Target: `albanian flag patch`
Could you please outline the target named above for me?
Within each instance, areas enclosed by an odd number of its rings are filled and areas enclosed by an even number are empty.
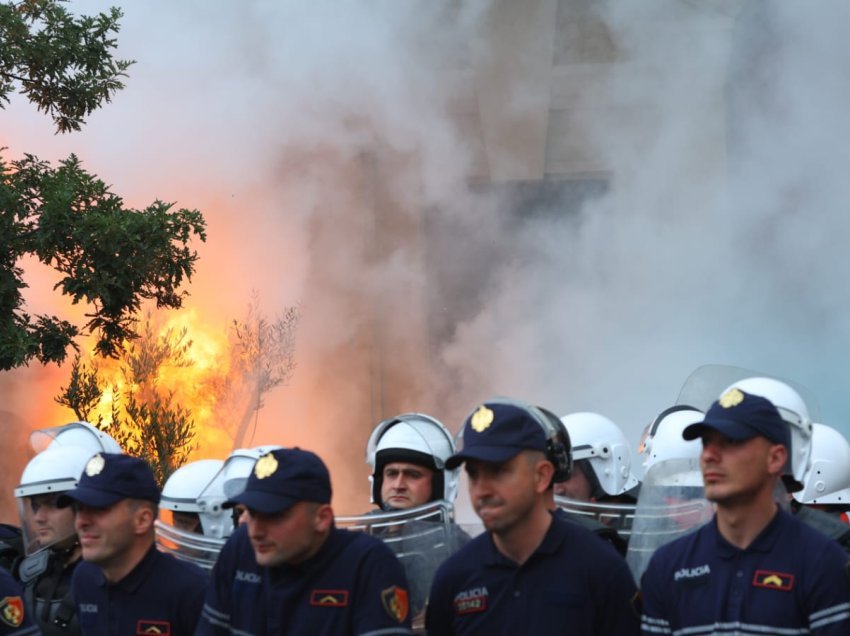
[[[0,621],[13,627],[17,627],[21,625],[24,617],[24,605],[21,596],[15,596],[11,597],[4,597],[0,602]]]
[[[400,623],[403,623],[407,617],[409,609],[408,591],[397,586],[393,586],[381,592],[381,597],[382,603],[387,613]]]

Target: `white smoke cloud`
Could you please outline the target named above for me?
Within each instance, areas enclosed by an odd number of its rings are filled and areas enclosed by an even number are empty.
[[[124,89],[76,135],[54,137],[49,121],[18,97],[3,114],[6,156],[25,151],[54,160],[75,152],[134,206],[159,197],[204,211],[211,227],[190,300],[217,320],[240,315],[250,288],[258,288],[265,308],[304,302],[298,368],[293,386],[269,398],[255,443],[280,440],[282,421],[286,438],[318,450],[321,443],[351,466],[340,480],[363,481],[362,451],[368,428],[346,436],[333,432],[365,409],[382,418],[380,388],[368,383],[369,368],[339,352],[374,339],[369,330],[420,337],[422,324],[436,329],[437,341],[405,343],[397,338],[381,363],[417,380],[388,402],[436,414],[455,429],[474,403],[494,393],[526,398],[560,412],[596,410],[619,422],[635,445],[645,422],[673,402],[688,373],[704,363],[728,363],[789,377],[815,390],[825,421],[850,434],[843,418],[849,406],[839,372],[849,333],[844,289],[847,181],[842,174],[847,147],[846,14],[842,0],[709,2],[664,1],[560,2],[560,16],[595,13],[614,43],[615,62],[585,67],[596,79],[570,106],[573,127],[604,168],[607,190],[592,197],[574,214],[557,214],[575,203],[550,197],[543,213],[518,218],[514,188],[469,190],[478,150],[458,128],[457,95],[476,95],[469,82],[489,2],[176,2],[153,1],[127,4],[119,38],[121,55],[136,60]],[[78,0],[68,6],[80,13],[105,10],[109,2]],[[425,250],[411,235],[427,236]],[[308,438],[321,430],[323,442]]]

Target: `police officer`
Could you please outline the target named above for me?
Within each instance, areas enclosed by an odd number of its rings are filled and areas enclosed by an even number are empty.
[[[607,525],[599,520],[601,509],[594,511],[592,507],[573,499],[564,499],[563,484],[572,481],[575,476],[576,464],[573,460],[574,456],[571,436],[564,422],[566,417],[558,419],[555,415],[541,408],[540,410],[555,424],[559,424],[559,443],[570,450],[571,468],[571,476],[564,482],[553,482],[546,493],[547,506],[555,515],[587,529],[613,546],[621,556],[626,557],[629,542],[617,532],[616,524]],[[559,490],[562,495],[558,497],[554,496]]]
[[[76,488],[60,495],[59,506],[75,505],[75,525],[81,546],[84,562],[77,566],[72,579],[72,587],[82,634],[86,636],[113,636],[117,634],[166,634],[180,636],[192,634],[199,616],[207,584],[206,575],[199,568],[156,550],[154,525],[160,494],[150,467],[141,459],[122,454],[98,453],[88,461]]]
[[[81,559],[81,552],[74,525],[74,515],[71,509],[57,507],[58,494],[75,486],[86,463],[93,453],[90,449],[70,446],[50,448],[38,454],[27,464],[15,493],[18,500],[27,555],[18,565],[18,577],[25,586],[26,604],[43,632],[49,635],[80,634],[71,590],[71,579],[74,569]]]
[[[221,508],[226,500],[219,477],[225,461],[214,459],[203,459],[184,464],[170,475],[163,486],[159,506],[160,517],[156,527],[157,546],[160,550],[171,553],[183,560],[191,562],[208,571],[212,569],[224,541],[232,532],[235,526],[230,510]]]
[[[411,604],[414,616],[414,627],[421,621],[433,575],[440,564],[471,538],[452,520],[453,506],[457,491],[458,470],[448,470],[444,463],[454,452],[454,438],[441,422],[427,414],[412,412],[385,419],[374,428],[367,443],[366,461],[373,470],[370,477],[372,502],[380,506],[381,510],[354,520],[383,540],[396,554],[404,566],[410,588]],[[393,513],[422,507],[428,504],[436,505],[405,515],[380,515],[381,511]]]
[[[734,387],[726,391],[708,410],[703,421],[689,426],[683,432],[684,439],[702,439],[701,465],[706,498],[715,504],[715,518],[696,531],[657,549],[642,579],[644,611],[642,627],[644,634],[673,633],[804,633],[822,636],[850,633],[850,583],[847,576],[848,558],[837,544],[784,511],[776,502],[786,496],[780,480],[790,456],[791,436],[788,423],[769,400]]]
[[[120,452],[120,447],[114,439],[87,422],[73,422],[62,426],[35,431],[30,440],[34,449],[45,448],[29,461],[21,476],[21,482],[15,490],[26,547],[26,556],[18,565],[16,574],[25,587],[24,600],[30,612],[45,636],[69,636],[80,634],[71,587],[72,573],[81,559],[81,552],[74,525],[74,512],[69,508],[58,508],[57,501],[59,494],[75,487],[87,462],[95,453],[103,451]]]
[[[586,502],[606,502],[623,501],[633,504],[635,500],[633,492],[639,485],[639,481],[631,471],[631,456],[628,443],[621,429],[610,419],[600,414],[591,412],[578,412],[563,416],[561,420],[568,432],[572,445],[573,470],[569,479],[555,485],[555,494]]]
[[[819,423],[812,423],[812,456],[811,463],[803,479],[803,488],[794,494],[791,503],[792,510],[800,520],[820,531],[839,543],[846,552],[850,552],[850,526],[840,517],[850,506],[850,444],[840,432],[829,426]]]
[[[446,463],[451,469],[465,462],[471,501],[487,532],[474,538],[439,568],[432,584],[426,618],[427,633],[442,636],[454,634],[560,634],[567,630],[582,634],[638,634],[640,623],[631,603],[637,590],[625,562],[612,547],[582,528],[550,514],[546,494],[553,480],[563,480],[570,475],[570,450],[558,442],[558,419],[536,407],[515,400],[495,399],[483,403],[466,419],[462,433],[463,448]]]
[[[37,635],[41,633],[35,624],[24,602],[20,585],[7,570],[0,568],[0,636],[24,636]]]
[[[372,501],[385,510],[407,509],[440,499],[453,501],[457,482],[457,472],[445,470],[445,460],[454,453],[454,443],[451,435],[437,419],[421,413],[406,413],[381,421],[373,430],[367,443],[366,460],[372,469],[370,478]]]
[[[225,634],[307,634],[311,636],[353,634],[411,634],[407,584],[402,567],[389,548],[379,540],[364,533],[341,530],[335,527],[331,499],[330,477],[324,463],[312,452],[295,448],[274,450],[258,459],[242,493],[234,496],[226,505],[244,504],[248,519],[233,534],[225,545],[213,570],[212,579],[196,634],[201,636]]]

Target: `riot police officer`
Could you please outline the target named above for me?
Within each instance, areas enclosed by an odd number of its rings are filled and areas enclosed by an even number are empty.
[[[25,551],[25,557],[16,567],[17,577],[24,585],[24,599],[29,611],[45,636],[66,636],[80,633],[71,591],[71,577],[82,555],[74,526],[74,515],[71,509],[57,507],[57,499],[60,494],[75,487],[86,463],[91,456],[100,451],[120,452],[120,446],[108,435],[87,422],[74,422],[63,426],[35,431],[31,440],[35,448],[44,448],[26,466],[21,477],[21,482],[15,490],[21,520]]]
[[[375,426],[367,442],[366,461],[371,468],[371,500],[382,508],[360,518],[346,518],[347,523],[361,527],[383,540],[396,554],[405,568],[409,585],[415,627],[425,618],[422,614],[434,573],[441,563],[469,540],[469,535],[453,521],[453,507],[457,492],[458,470],[448,470],[444,463],[455,451],[454,439],[442,423],[435,418],[422,413],[412,412],[386,419]]]

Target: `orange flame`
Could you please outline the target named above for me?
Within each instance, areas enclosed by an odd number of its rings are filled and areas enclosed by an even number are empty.
[[[231,357],[233,353],[232,342],[226,329],[203,323],[195,309],[188,309],[178,312],[171,312],[159,325],[155,319],[151,319],[151,335],[156,342],[174,338],[185,332],[182,342],[187,345],[184,360],[178,364],[169,361],[157,366],[155,375],[145,387],[128,382],[125,358],[114,360],[98,359],[96,363],[99,375],[108,385],[95,409],[95,415],[107,423],[111,423],[113,406],[123,409],[123,396],[131,394],[142,400],[149,397],[152,389],[162,394],[173,393],[174,403],[189,412],[193,427],[194,436],[193,449],[188,461],[205,458],[227,456],[233,448],[236,425],[234,400],[229,398],[226,389],[243,380],[232,372]],[[125,351],[138,344],[125,344]]]

